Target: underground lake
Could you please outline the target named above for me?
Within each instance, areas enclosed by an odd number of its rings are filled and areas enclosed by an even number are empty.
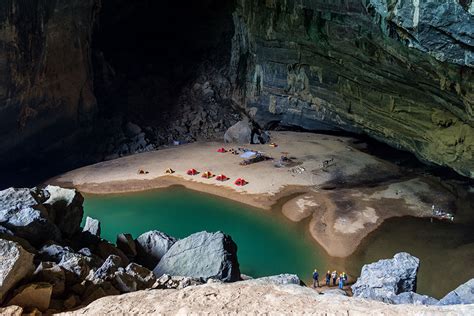
[[[238,257],[242,274],[257,277],[286,273],[296,273],[305,283],[310,284],[313,269],[317,268],[323,273],[329,269],[347,272],[353,280],[358,276],[363,265],[384,258],[390,258],[397,252],[406,251],[421,259],[417,292],[439,298],[473,276],[474,272],[470,265],[474,258],[474,241],[472,237],[472,225],[451,224],[438,222],[432,223],[427,219],[404,217],[387,220],[380,228],[366,237],[355,253],[346,258],[332,258],[311,237],[308,230],[308,222],[294,223],[285,218],[277,207],[270,211],[262,210],[229,200],[177,186],[167,188],[133,193],[101,195],[85,194],[84,210],[86,215],[102,221],[102,237],[114,243],[118,233],[130,233],[135,238],[148,230],[159,230],[178,238],[182,238],[199,231],[222,231],[231,236],[238,246]]]

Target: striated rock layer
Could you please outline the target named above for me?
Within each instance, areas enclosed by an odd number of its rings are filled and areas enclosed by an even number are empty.
[[[92,85],[92,70],[90,54],[91,37],[96,13],[100,0],[65,0],[51,1],[47,0],[27,1],[12,0],[0,2],[0,135],[0,159],[14,159],[22,154],[57,145],[59,141],[74,135],[92,116],[96,109],[96,102]]]
[[[391,145],[414,153],[423,160],[450,167],[464,175],[474,178],[474,41],[473,34],[474,26],[473,5],[468,1],[446,0],[416,1],[351,0],[339,1],[311,0],[276,0],[266,1],[238,0],[234,17],[235,29],[231,67],[232,78],[235,88],[233,97],[257,123],[270,127],[277,125],[296,126],[312,130],[342,130],[367,134]]]

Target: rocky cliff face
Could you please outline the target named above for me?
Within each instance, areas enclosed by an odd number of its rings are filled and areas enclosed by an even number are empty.
[[[235,101],[243,106],[256,122],[269,126],[280,125],[297,126],[313,130],[342,130],[368,134],[393,146],[413,152],[423,160],[450,167],[463,175],[474,177],[474,49],[474,29],[473,4],[469,1],[344,0],[340,1],[310,0],[270,0],[264,1],[238,0],[234,16],[235,32],[232,60]]]
[[[0,158],[1,162],[60,148],[70,156],[84,156],[84,150],[101,147],[104,137],[99,135],[105,124],[90,124],[98,109],[105,113],[122,112],[125,117],[160,118],[166,123],[146,123],[153,127],[162,127],[156,139],[187,139],[228,127],[229,115],[208,116],[206,112],[231,111],[230,103],[239,104],[261,127],[294,126],[312,130],[342,130],[367,134],[398,148],[413,152],[423,160],[450,167],[463,175],[474,177],[474,16],[474,3],[469,0],[341,0],[337,1],[315,0],[230,0],[224,5],[217,1],[206,1],[201,5],[176,7],[171,1],[151,5],[146,1],[131,3],[95,0],[9,0],[0,2]],[[77,135],[94,129],[94,140],[79,144]],[[160,23],[156,23],[155,11],[177,16]],[[235,32],[231,53],[227,46],[231,32],[231,10]],[[94,24],[100,10],[103,23]],[[175,132],[166,124],[180,125]],[[92,34],[96,40],[96,47],[92,50]],[[96,57],[95,65],[91,63],[92,52]],[[114,81],[108,77],[117,71]],[[204,97],[194,97],[195,90]],[[230,68],[222,60],[230,60]]]
[[[100,0],[60,0],[52,1],[46,0],[30,1],[8,0],[0,2],[0,135],[1,159],[18,157],[23,153],[29,153],[56,145],[59,141],[72,135],[87,124],[96,107],[95,97],[92,89],[90,52],[91,32],[95,16]]]

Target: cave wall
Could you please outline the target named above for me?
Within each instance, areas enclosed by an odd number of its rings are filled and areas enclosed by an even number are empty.
[[[233,99],[261,126],[276,125],[296,126],[312,130],[342,130],[367,134],[398,148],[413,152],[423,160],[450,167],[463,175],[474,177],[474,16],[474,5],[469,1],[445,0],[420,1],[392,0],[264,0],[238,0],[234,16],[235,32],[232,55],[232,81],[234,85]]]
[[[0,6],[0,161],[9,161],[17,159],[23,155],[31,156],[50,147],[58,146],[68,138],[72,137],[80,131],[87,128],[96,109],[96,102],[92,87],[92,73],[90,53],[91,37],[95,16],[100,4],[100,0],[2,0]]]

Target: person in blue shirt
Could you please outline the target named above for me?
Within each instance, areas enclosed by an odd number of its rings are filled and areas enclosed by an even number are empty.
[[[344,274],[340,274],[339,279],[339,289],[343,289],[345,281],[345,279],[343,275]]]
[[[319,287],[319,274],[316,268],[313,273],[313,288]]]
[[[331,272],[328,270],[325,277],[326,285],[327,286],[329,287],[330,285],[331,276]]]

